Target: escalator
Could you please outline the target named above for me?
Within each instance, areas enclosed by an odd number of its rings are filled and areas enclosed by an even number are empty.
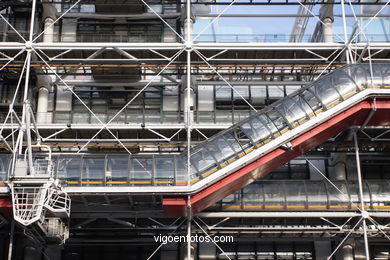
[[[163,208],[167,216],[186,216],[189,204],[193,213],[199,212],[243,187],[264,176],[285,163],[318,145],[340,132],[353,125],[390,125],[390,63],[388,64],[364,64],[350,65],[340,68],[263,109],[253,114],[248,118],[219,133],[191,149],[189,160],[186,151],[174,156],[154,155],[111,155],[59,156],[54,158],[55,177],[60,180],[69,194],[89,193],[94,194],[111,192],[119,194],[156,194],[163,195]],[[186,174],[189,167],[190,175]],[[186,164],[190,161],[190,167]]]

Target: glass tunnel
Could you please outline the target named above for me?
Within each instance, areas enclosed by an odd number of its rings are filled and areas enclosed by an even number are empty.
[[[255,113],[248,118],[217,134],[190,149],[190,175],[187,179],[187,150],[177,155],[67,155],[53,156],[51,166],[54,177],[60,179],[65,186],[79,185],[94,186],[114,185],[145,186],[183,186],[189,183],[193,184],[201,180],[268,143],[272,140],[276,140],[285,133],[305,123],[310,127],[310,119],[316,116],[360,92],[368,88],[390,88],[390,64],[356,64],[342,67],[322,77],[316,81],[296,91],[267,107]],[[3,180],[7,179],[7,173],[10,168],[11,155],[0,155],[0,174]],[[35,161],[35,167],[38,172],[49,168],[46,161],[37,155]]]
[[[325,181],[313,181],[295,180],[293,181],[262,181],[253,183],[230,195],[207,209],[209,210],[228,211],[320,211],[324,210],[337,211],[342,211],[355,210],[360,208],[359,191],[358,181],[332,181],[332,183]],[[388,191],[389,181],[367,180],[363,182],[363,198],[365,209],[377,211],[384,210],[388,211],[390,208],[390,191]]]

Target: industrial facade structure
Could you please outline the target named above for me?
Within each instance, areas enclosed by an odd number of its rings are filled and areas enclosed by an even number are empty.
[[[0,4],[0,215],[0,259],[51,259],[56,260],[83,259],[208,259],[390,259],[390,169],[389,165],[390,85],[389,1],[373,0],[164,0],[2,0]],[[155,236],[231,236],[235,241],[207,242],[186,241],[162,243]]]

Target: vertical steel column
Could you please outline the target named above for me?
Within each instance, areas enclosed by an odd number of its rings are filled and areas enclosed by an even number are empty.
[[[345,7],[345,0],[341,0],[342,18],[343,22],[344,38],[344,44],[347,45],[346,48],[346,56],[347,64],[350,64],[350,49],[348,41],[347,28],[346,18]]]
[[[192,213],[191,204],[189,203],[190,199],[190,196],[188,196],[187,214],[187,259],[185,260],[192,260],[191,253],[191,231]]]
[[[369,216],[367,211],[365,211],[364,204],[363,189],[362,180],[361,167],[360,162],[359,149],[357,137],[357,129],[355,129],[354,134],[354,141],[355,149],[356,163],[358,179],[359,191],[359,195],[361,211],[363,219],[362,222],[364,239],[366,259],[370,259],[369,252],[369,246],[368,242],[367,231],[366,220]]]
[[[11,226],[9,242],[8,256],[8,260],[12,260],[13,247],[14,233],[15,224],[14,221],[11,221]]]
[[[185,117],[187,118],[186,122],[187,134],[187,171],[188,185],[190,185],[190,156],[191,140],[191,136],[192,124],[190,118],[191,108],[190,104],[191,94],[190,88],[191,80],[191,52],[192,48],[191,35],[191,29],[190,31],[191,26],[190,22],[191,16],[191,0],[187,0],[186,13],[187,11],[186,24],[187,29],[185,37],[185,42],[187,54],[187,76],[186,74],[187,82],[187,94],[186,92],[187,97],[187,101],[184,108],[185,112]]]
[[[32,45],[34,28],[35,20],[36,0],[33,0],[32,3],[29,38],[27,42],[25,43],[27,52],[27,56],[25,80],[24,92],[23,101],[22,122],[22,126],[19,133],[18,137],[19,145],[19,155],[22,155],[23,141],[23,137],[25,131],[28,143],[28,158],[29,164],[30,174],[33,174],[32,155],[30,125],[27,119],[30,115],[29,106],[28,94],[30,73],[31,59]]]
[[[188,185],[191,186],[190,175],[190,165],[191,133],[192,128],[191,111],[191,53],[192,49],[191,34],[191,0],[187,0],[186,13],[186,22],[185,26],[187,27],[185,38],[185,42],[187,54],[187,87],[187,94],[186,92],[187,97],[186,108],[186,113],[187,121],[186,119],[187,137],[187,171]],[[191,260],[191,225],[192,211],[190,201],[191,197],[189,195],[187,198],[187,211],[188,209],[187,216],[187,260]]]

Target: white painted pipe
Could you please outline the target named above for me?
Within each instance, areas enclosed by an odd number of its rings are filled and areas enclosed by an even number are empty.
[[[44,27],[43,42],[47,43],[51,43],[54,42],[54,26],[52,25],[54,22],[53,18],[47,17],[44,22]]]
[[[327,43],[332,43],[333,41],[333,23],[332,19],[328,18],[325,18],[323,21],[323,28],[324,42]]]
[[[194,91],[191,87],[190,90],[190,99],[188,102],[187,88],[185,88],[183,92],[183,99],[184,117],[184,121],[186,124],[188,120],[188,116],[187,116],[188,114],[190,118],[189,118],[191,125],[193,122],[195,105],[195,96]],[[193,109],[189,111],[188,110],[191,106]]]
[[[47,123],[48,115],[47,117],[48,112],[49,92],[49,87],[52,80],[50,76],[46,75],[43,75],[38,78],[39,89],[38,93],[37,116],[37,123]],[[54,24],[54,19],[50,17],[46,17],[44,21],[44,27],[43,42],[48,43],[52,43],[54,40],[54,29],[53,22]]]
[[[183,26],[184,30],[185,40],[187,41],[191,41],[192,38],[193,26],[194,21],[191,19],[189,19],[190,24],[189,27],[187,25],[188,19],[185,19],[184,24],[184,28]]]
[[[345,153],[334,153],[336,154],[332,154],[333,159],[334,171],[334,179],[337,180],[346,180],[347,176],[346,167],[347,161],[347,157]]]
[[[348,245],[343,246],[342,252],[343,256],[342,260],[354,260],[353,251],[353,247],[351,245],[347,244]]]
[[[48,88],[44,87],[40,87],[39,90],[38,95],[37,114],[37,123],[46,123],[48,108],[49,92]]]

